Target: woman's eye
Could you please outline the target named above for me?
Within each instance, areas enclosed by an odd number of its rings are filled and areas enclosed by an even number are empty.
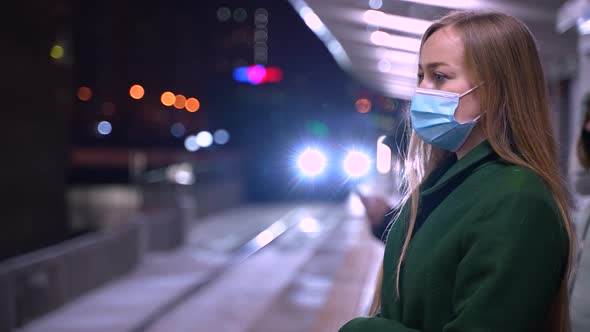
[[[417,76],[419,82],[421,82],[423,80],[424,74],[422,73],[418,73]]]
[[[436,81],[441,81],[445,79],[446,77],[442,74],[438,73],[434,73],[433,76],[434,77]]]

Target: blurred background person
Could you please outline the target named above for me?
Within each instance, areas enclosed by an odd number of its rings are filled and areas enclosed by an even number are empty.
[[[387,234],[387,229],[398,211],[400,206],[403,181],[402,182],[403,170],[402,166],[405,154],[407,150],[407,135],[405,131],[405,121],[398,124],[396,129],[393,134],[386,136],[382,143],[389,147],[392,154],[392,163],[394,166],[390,170],[388,179],[389,183],[388,190],[376,191],[365,191],[357,189],[355,192],[359,197],[362,204],[365,210],[365,216],[369,224],[372,233],[378,240],[385,241]]]
[[[577,141],[575,153],[571,159],[571,169],[570,173],[572,185],[575,193],[578,197],[585,198],[590,197],[590,94],[587,94],[584,99],[582,111],[583,111],[583,121]],[[582,215],[578,215],[576,222],[579,238],[583,240],[587,230],[588,218],[590,215],[590,206],[587,205],[588,199],[579,202],[578,210]]]
[[[588,326],[590,326],[590,305],[587,292],[590,288],[590,253],[588,250],[588,233],[590,214],[590,92],[585,97],[582,106],[583,119],[575,147],[575,153],[571,156],[570,165],[570,179],[573,197],[575,202],[574,221],[576,228],[578,246],[575,258],[575,267],[570,285],[572,322],[573,332],[586,331]]]

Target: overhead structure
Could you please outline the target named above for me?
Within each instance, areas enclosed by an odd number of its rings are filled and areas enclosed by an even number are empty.
[[[567,0],[560,8],[557,14],[556,28],[559,33],[566,33],[572,30],[576,30],[579,36],[578,43],[578,50],[581,55],[590,55],[590,0]]]
[[[364,83],[385,95],[402,99],[410,99],[416,85],[417,58],[421,37],[434,18],[440,17],[452,10],[463,9],[483,9],[500,11],[520,18],[528,25],[537,40],[548,75],[559,75],[561,71],[575,67],[576,43],[576,34],[570,32],[562,33],[556,30],[557,13],[562,1],[558,0],[522,0],[518,1],[470,0],[369,0],[289,0],[308,26],[323,42],[341,67],[350,72]],[[577,0],[585,3],[589,0]]]

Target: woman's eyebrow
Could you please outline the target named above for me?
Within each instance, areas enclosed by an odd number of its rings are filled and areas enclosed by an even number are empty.
[[[426,67],[431,70],[435,69],[440,66],[451,66],[447,63],[443,62],[434,62],[426,64]],[[419,69],[422,69],[422,65],[419,64]]]

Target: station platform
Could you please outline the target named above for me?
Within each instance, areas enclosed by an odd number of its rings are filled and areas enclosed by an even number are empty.
[[[65,332],[214,331],[240,332],[259,331],[335,331],[348,320],[367,312],[373,294],[375,278],[382,258],[383,245],[371,235],[366,220],[348,204],[297,203],[277,205],[242,206],[206,217],[189,224],[186,240],[182,246],[173,250],[148,253],[131,273],[112,281],[17,329],[21,332]]]

